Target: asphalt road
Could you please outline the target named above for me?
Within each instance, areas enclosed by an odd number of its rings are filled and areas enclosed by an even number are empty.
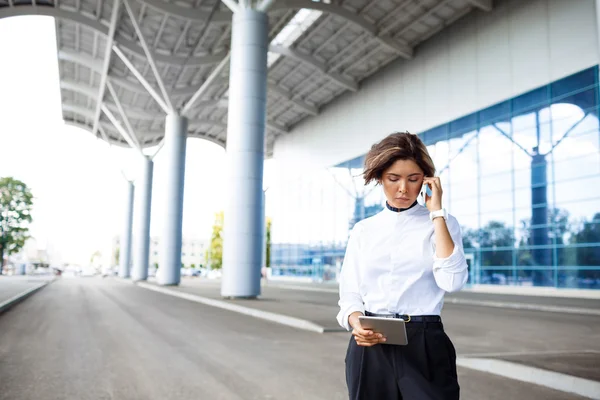
[[[150,291],[130,284],[110,279],[92,278],[62,278],[0,316],[0,399],[22,400],[55,399],[158,399],[245,399],[346,399],[343,360],[349,335],[345,333],[319,334],[301,331]],[[466,369],[459,369],[463,400],[497,399],[578,399],[567,394]],[[458,346],[467,347],[462,340],[469,341],[470,330],[463,332],[458,328],[462,322],[494,328],[503,322],[491,323],[498,315],[476,314],[456,306],[445,317],[457,320],[451,329]],[[516,344],[527,348],[540,340],[528,336],[532,333],[523,326],[525,320],[531,322],[531,314],[515,312],[506,321],[515,320],[514,335],[521,337]],[[537,344],[540,349],[551,348],[555,343]],[[488,351],[497,351],[499,347],[478,345]],[[552,326],[553,315],[542,323]],[[494,342],[493,332],[488,341]]]

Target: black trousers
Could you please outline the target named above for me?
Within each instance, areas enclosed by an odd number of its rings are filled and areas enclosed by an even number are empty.
[[[370,347],[357,346],[354,337],[351,337],[346,356],[346,378],[350,400],[459,400],[459,387],[456,368],[456,355],[454,347],[444,330],[441,322],[433,323],[411,322],[406,324],[408,342],[407,346],[380,344]]]

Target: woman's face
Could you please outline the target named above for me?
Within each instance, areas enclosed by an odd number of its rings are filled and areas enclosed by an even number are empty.
[[[411,206],[417,198],[421,190],[424,174],[421,168],[412,160],[398,160],[383,172],[381,181],[388,204],[397,208],[407,208]]]

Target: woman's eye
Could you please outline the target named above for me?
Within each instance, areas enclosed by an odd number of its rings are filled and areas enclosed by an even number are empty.
[[[396,182],[399,180],[397,179],[388,179],[392,182]]]
[[[414,182],[418,182],[418,180],[409,180],[409,182],[413,182],[414,184]]]

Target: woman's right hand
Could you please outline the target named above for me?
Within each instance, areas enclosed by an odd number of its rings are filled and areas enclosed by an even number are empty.
[[[379,333],[375,333],[371,330],[363,329],[361,325],[360,321],[358,317],[364,315],[360,312],[353,312],[349,317],[349,325],[353,328],[352,333],[358,346],[362,346],[369,347],[381,343],[385,343],[386,339],[383,335]]]

